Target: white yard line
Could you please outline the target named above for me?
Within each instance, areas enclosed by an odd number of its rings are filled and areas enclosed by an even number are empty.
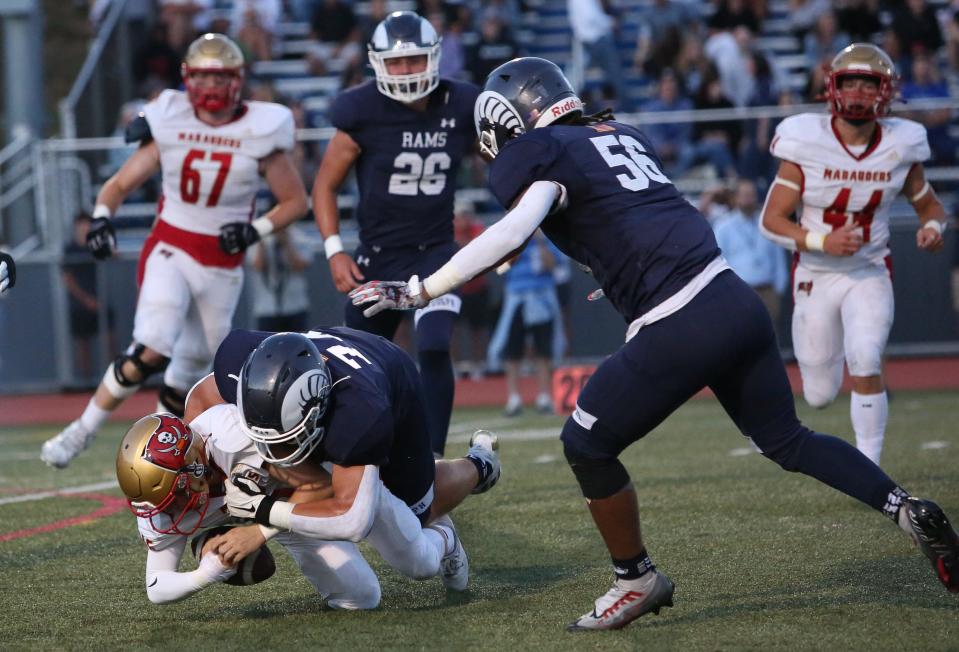
[[[0,498],[0,505],[10,504],[35,501],[57,496],[105,490],[114,488],[118,486],[115,480],[100,482],[48,491],[5,497],[7,498]]]

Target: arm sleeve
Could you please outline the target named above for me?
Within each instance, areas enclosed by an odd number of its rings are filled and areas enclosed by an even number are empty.
[[[489,173],[489,184],[491,192],[505,209],[509,209],[520,194],[537,180],[550,180],[549,170],[563,148],[556,141],[547,135],[532,132],[515,140],[508,142],[492,162]]]
[[[340,515],[332,517],[311,517],[290,512],[287,525],[290,531],[306,536],[327,540],[345,540],[357,542],[366,537],[370,530],[379,505],[382,484],[379,478],[378,467],[369,464],[365,469],[355,498],[349,510]]]
[[[424,286],[431,297],[439,296],[454,289],[494,265],[506,256],[522,246],[549,213],[556,202],[565,195],[565,190],[559,183],[548,181],[536,181],[530,186],[517,205],[502,218],[461,249],[442,267],[424,281]]]
[[[188,572],[177,572],[177,566],[186,544],[186,537],[180,537],[176,544],[159,551],[149,549],[146,564],[146,583],[148,598],[153,604],[163,604],[179,601],[195,593],[212,584],[228,579],[236,570],[222,566],[217,556],[212,554],[204,556],[198,568]]]
[[[774,233],[766,228],[762,217],[765,213],[766,207],[772,192],[772,187],[777,183],[778,177],[773,182],[769,190],[762,210],[758,221],[760,232],[765,238],[782,247],[793,252],[797,250],[797,244],[793,238]]]

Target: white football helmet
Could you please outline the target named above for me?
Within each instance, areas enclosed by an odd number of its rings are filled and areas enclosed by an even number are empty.
[[[429,21],[410,11],[399,11],[391,14],[378,24],[368,45],[368,56],[375,73],[378,90],[386,96],[403,103],[409,103],[426,96],[436,88],[439,82],[440,38]],[[387,72],[386,60],[390,59],[426,55],[426,66],[424,71],[410,74],[392,75]]]

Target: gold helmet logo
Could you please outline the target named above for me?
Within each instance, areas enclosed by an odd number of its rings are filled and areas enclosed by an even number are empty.
[[[238,71],[244,67],[244,56],[238,45],[225,35],[216,33],[207,33],[194,40],[188,48],[183,65],[188,69],[196,71],[201,70],[229,70]]]
[[[830,66],[827,81],[826,95],[832,112],[840,117],[852,120],[870,120],[887,114],[895,93],[895,85],[898,79],[893,61],[881,48],[869,43],[855,43],[846,47],[835,56]],[[842,90],[842,80],[848,77],[859,77],[875,81],[877,88],[875,95],[866,95],[860,92],[847,93]]]
[[[182,420],[170,414],[160,413],[141,418],[128,431],[121,442],[116,459],[116,469],[118,482],[128,501],[131,511],[138,516],[149,519],[158,532],[167,533],[190,534],[198,528],[206,511],[209,496],[208,469],[202,440],[192,432]],[[196,514],[186,526],[185,520],[191,512]],[[161,523],[161,514],[170,519],[170,523]]]

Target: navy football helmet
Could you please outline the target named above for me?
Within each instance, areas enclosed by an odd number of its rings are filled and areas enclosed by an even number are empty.
[[[377,25],[368,46],[368,56],[375,73],[378,90],[392,99],[405,103],[409,103],[426,96],[436,88],[439,82],[440,39],[430,22],[411,11],[398,11],[391,14]],[[386,60],[396,58],[417,56],[426,56],[426,69],[415,73],[392,75],[387,71]]]
[[[534,57],[524,57],[512,60],[499,66],[489,74],[483,90],[478,97],[474,106],[474,118],[481,152],[489,158],[494,158],[507,141],[532,129],[546,126],[564,117],[583,113],[583,104],[559,67],[546,59]]]
[[[329,404],[332,385],[330,371],[315,344],[307,336],[297,333],[278,333],[265,339],[250,353],[240,370],[237,397],[237,405],[242,415],[241,426],[246,434],[253,440],[257,451],[267,462],[281,466],[290,466],[300,463],[319,445],[325,434],[325,427],[320,424]]]

